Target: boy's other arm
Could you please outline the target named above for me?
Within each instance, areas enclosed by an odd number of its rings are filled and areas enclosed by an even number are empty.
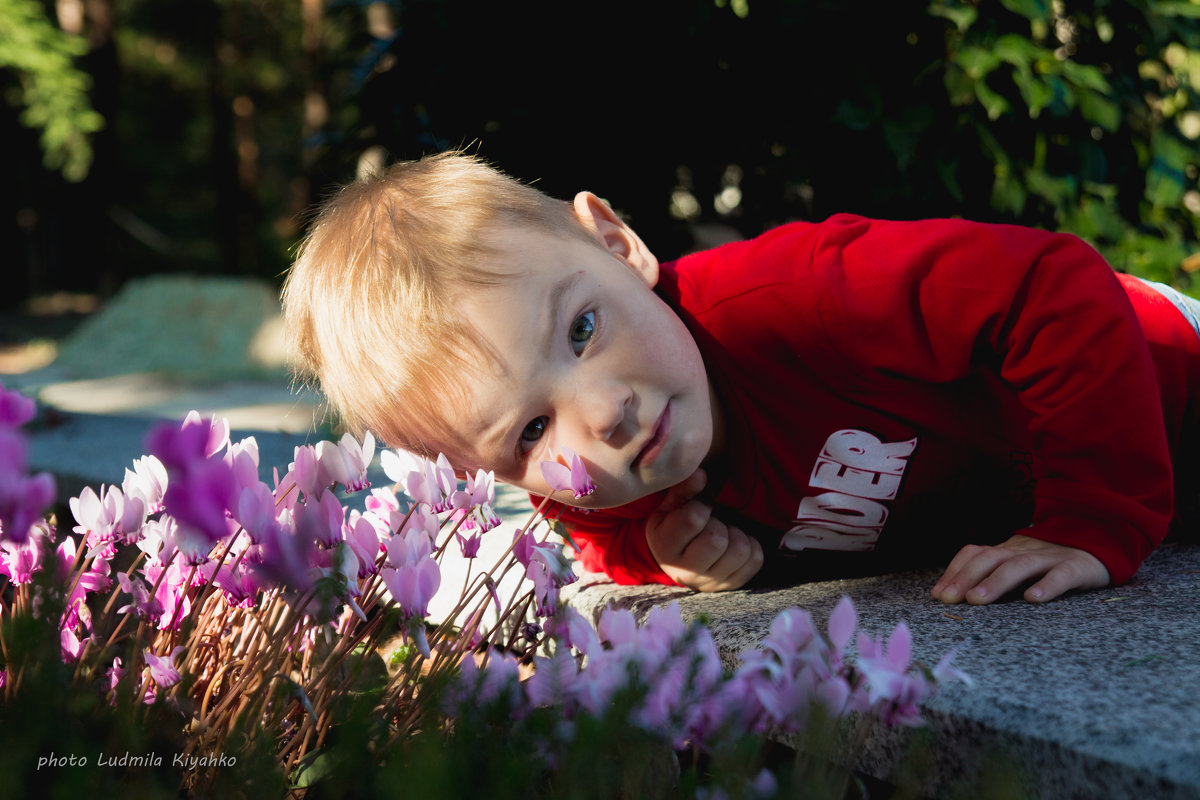
[[[930,592],[933,597],[946,603],[958,603],[965,599],[970,604],[986,604],[1031,581],[1036,581],[1024,591],[1024,598],[1030,602],[1047,602],[1071,590],[1104,587],[1110,582],[1109,572],[1096,557],[1082,550],[1017,534],[997,546],[968,545],[958,552]]]
[[[688,478],[668,491],[661,505],[646,521],[646,539],[653,556],[665,573],[679,584],[703,592],[731,590],[745,585],[763,566],[762,544],[736,527],[727,525],[712,515],[712,506],[695,498],[706,485],[706,474],[699,468]]]

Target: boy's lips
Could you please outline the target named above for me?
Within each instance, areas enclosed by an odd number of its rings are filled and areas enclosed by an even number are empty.
[[[635,457],[631,465],[632,467],[645,466],[653,462],[662,451],[669,437],[671,429],[671,405],[669,400],[657,421],[649,439]]]

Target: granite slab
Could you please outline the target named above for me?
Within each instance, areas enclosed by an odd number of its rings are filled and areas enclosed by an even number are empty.
[[[674,587],[619,587],[603,576],[585,575],[563,595],[593,620],[609,604],[630,609],[640,617],[657,605],[677,601],[686,620],[704,614],[725,661],[731,665],[765,636],[776,613],[794,604],[809,610],[821,627],[843,594],[854,600],[862,630],[884,634],[902,619],[912,628],[914,657],[932,666],[950,647],[960,647],[954,662],[975,680],[975,686],[949,685],[926,702],[924,729],[874,729],[857,757],[857,768],[882,780],[895,780],[899,769],[916,769],[921,792],[933,797],[979,797],[980,787],[1010,781],[1020,798],[1200,798],[1200,544],[1166,545],[1148,559],[1131,583],[1034,606],[1018,598],[984,606],[946,606],[928,596],[937,570],[812,583],[777,589],[701,594]]]

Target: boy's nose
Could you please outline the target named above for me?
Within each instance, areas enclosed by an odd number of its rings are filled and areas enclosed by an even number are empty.
[[[632,391],[627,385],[614,383],[606,386],[595,386],[581,393],[580,400],[583,412],[583,421],[592,437],[606,442],[620,426],[624,418],[626,409],[632,399]]]

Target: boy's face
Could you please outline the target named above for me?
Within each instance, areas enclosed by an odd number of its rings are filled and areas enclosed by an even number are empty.
[[[680,483],[715,451],[721,428],[720,412],[695,341],[677,315],[651,290],[658,278],[658,263],[637,236],[594,196],[583,192],[575,201],[576,214],[597,237],[597,244],[512,227],[494,234],[489,243],[501,253],[495,270],[505,278],[495,286],[469,289],[459,303],[465,318],[478,327],[500,358],[494,369],[465,387],[466,400],[447,420],[472,451],[459,462],[482,465],[510,484],[541,494],[549,492],[539,465],[569,447],[581,456],[597,487],[593,494],[578,501],[561,493],[555,498],[586,507],[612,507]]]

